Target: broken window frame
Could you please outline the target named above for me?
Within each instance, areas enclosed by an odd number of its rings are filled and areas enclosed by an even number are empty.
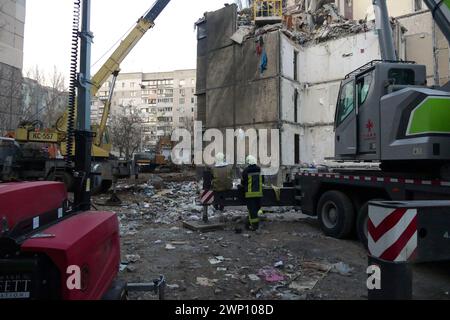
[[[207,31],[206,20],[204,20],[201,22],[196,24],[198,30],[197,31],[197,40],[201,40],[207,38]]]
[[[294,134],[294,164],[298,165],[299,163],[300,165],[300,135],[298,134]]]
[[[423,10],[423,0],[414,0],[414,10],[415,12]]]

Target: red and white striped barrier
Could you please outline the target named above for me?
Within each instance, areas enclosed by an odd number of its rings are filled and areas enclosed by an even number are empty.
[[[200,202],[204,205],[212,205],[214,201],[214,192],[211,190],[204,190],[201,195],[200,198]]]
[[[417,209],[395,208],[387,208],[379,206],[371,205],[369,207],[368,236],[368,243],[369,251],[372,256],[386,261],[399,262],[405,262],[413,259],[418,245],[417,232]]]

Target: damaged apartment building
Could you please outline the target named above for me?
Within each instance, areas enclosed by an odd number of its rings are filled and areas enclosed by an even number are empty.
[[[280,129],[280,143],[281,177],[291,170],[307,165],[327,163],[325,159],[334,156],[334,122],[335,108],[341,80],[349,73],[370,61],[380,59],[380,49],[371,1],[367,1],[366,7],[356,7],[352,10],[348,10],[349,1],[320,1],[294,0],[290,1],[257,1],[283,4],[279,19],[260,18],[255,12],[258,8],[251,2],[247,8],[233,4],[214,12],[208,12],[197,22],[198,48],[197,73],[198,120],[203,122],[204,129],[271,129]],[[417,58],[417,62],[427,65],[431,84],[437,69],[436,60],[441,64],[442,74],[448,77],[448,47],[437,41],[441,46],[440,57],[433,59],[433,52],[417,52],[421,42],[430,40],[432,15],[421,7],[416,13],[413,5],[410,12],[392,20],[396,49],[401,60]],[[425,29],[418,31],[424,23]],[[408,37],[416,42],[408,42]]]

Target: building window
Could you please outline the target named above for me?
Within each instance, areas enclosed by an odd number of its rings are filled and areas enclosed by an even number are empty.
[[[131,82],[130,85],[131,88],[134,88],[135,84],[134,82]]]
[[[181,96],[183,96],[184,98],[185,94],[185,89],[180,89],[179,91]]]
[[[297,123],[298,123],[298,95],[299,97],[298,92],[298,91],[299,90],[295,89],[294,96],[294,122]]]
[[[125,88],[125,84],[126,83],[122,82],[122,88]]]
[[[294,56],[293,65],[294,71],[293,69],[294,79],[296,81],[298,81],[298,62],[299,52],[295,50],[294,51]]]
[[[197,30],[198,28],[197,36],[197,40],[199,40],[203,39],[207,37],[207,31],[206,22],[205,20],[198,24],[197,25]]]
[[[182,105],[186,104],[185,103],[185,98],[180,98],[179,100],[179,104]]]
[[[300,164],[300,135],[296,134],[295,133],[294,140],[295,140],[294,143],[295,144],[294,149],[294,158],[295,164]]]
[[[179,85],[181,86],[185,86],[185,80],[180,80]]]
[[[422,0],[415,0],[414,3],[414,9],[415,11],[419,11],[423,9],[423,5]]]

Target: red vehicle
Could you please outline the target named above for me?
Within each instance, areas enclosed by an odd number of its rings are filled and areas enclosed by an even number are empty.
[[[125,283],[118,287],[114,281],[117,275],[120,262],[120,249],[118,220],[114,213],[106,212],[75,212],[69,208],[64,184],[56,182],[32,182],[30,183],[8,183],[0,185],[0,299],[24,298],[37,299],[99,299],[108,295],[120,298],[125,294]],[[79,289],[70,289],[67,285],[67,279],[77,273],[69,272],[72,266],[79,269],[80,285]]]
[[[54,299],[75,300],[124,299],[128,289],[159,292],[161,299],[165,282],[163,277],[148,284],[143,283],[131,285],[117,280],[120,262],[119,222],[116,214],[111,212],[91,211],[90,182],[94,177],[91,166],[91,148],[93,135],[90,126],[90,93],[87,86],[79,86],[76,60],[79,54],[81,58],[80,73],[90,80],[90,42],[88,38],[80,35],[89,34],[90,0],[84,0],[82,8],[82,21],[81,32],[73,32],[74,42],[72,53],[71,83],[70,88],[68,131],[73,134],[77,151],[74,157],[75,168],[69,168],[75,179],[74,203],[69,205],[67,190],[64,184],[59,182],[29,182],[0,184],[0,299]],[[123,41],[106,65],[104,72],[105,80],[109,77],[111,71],[115,71],[131,49],[154,24],[155,20],[171,0],[157,0],[149,11],[139,21],[128,37],[128,41]],[[0,174],[8,168],[14,165],[9,154],[16,151],[17,146],[11,139],[5,142],[7,155],[0,158]],[[80,18],[80,1],[76,0],[73,30],[78,31]],[[75,109],[76,89],[78,85],[78,102]],[[66,167],[70,165],[72,159],[68,156]],[[75,128],[75,117],[81,120]],[[78,53],[78,40],[79,35],[81,45]]]

